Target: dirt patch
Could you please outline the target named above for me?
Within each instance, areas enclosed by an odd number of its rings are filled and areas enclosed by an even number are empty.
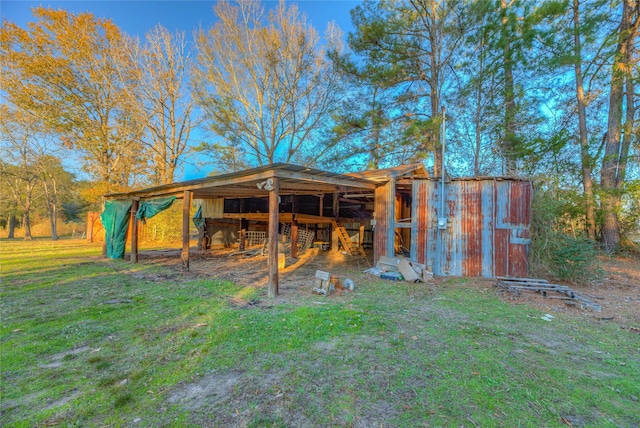
[[[49,358],[51,362],[47,363],[39,364],[39,367],[44,368],[58,368],[62,366],[65,359],[72,358],[80,354],[87,352],[91,349],[88,345],[80,347],[58,353],[54,354]]]
[[[479,278],[471,278],[462,286],[482,292],[497,292],[502,299],[513,304],[526,303],[547,312],[558,312],[597,319],[603,322],[617,322],[628,328],[640,328],[640,259],[631,257],[601,257],[597,262],[601,264],[604,272],[602,278],[581,284],[563,283],[602,307],[601,313],[583,309],[578,305],[572,305],[563,300],[548,298],[536,293],[524,292],[519,296],[496,290],[494,280]],[[357,292],[359,285],[376,278],[361,272],[372,265],[372,256],[348,256],[339,252],[327,252],[313,247],[297,259],[286,258],[286,268],[280,270],[279,287],[281,297],[275,301],[233,301],[232,305],[241,308],[249,308],[284,303],[301,304],[299,297],[311,294],[316,270],[328,271],[342,278],[351,278],[355,283]],[[266,287],[268,278],[267,256],[258,255],[251,257],[236,254],[235,248],[212,251],[192,250],[189,277],[211,277],[220,280],[227,280],[243,286]],[[176,250],[172,252],[146,252],[140,259],[150,259],[175,268],[176,273],[148,279],[161,280],[175,279],[181,269],[180,252]],[[412,289],[416,294],[433,293],[433,287],[423,284],[415,284]],[[436,277],[431,285],[447,287],[450,279],[443,277]],[[349,299],[349,292],[333,294],[330,299]],[[319,300],[327,298],[319,296]]]
[[[58,407],[60,407],[68,403],[73,400],[82,395],[78,390],[73,390],[67,395],[52,403],[46,406],[45,410],[49,410]]]
[[[243,377],[243,373],[234,371],[225,373],[213,373],[206,375],[195,383],[183,385],[172,392],[168,398],[168,402],[172,404],[178,404],[187,409],[194,410],[206,406],[214,406],[219,403],[227,400],[232,393],[234,388]]]

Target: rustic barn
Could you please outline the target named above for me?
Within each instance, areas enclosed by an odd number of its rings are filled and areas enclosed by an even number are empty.
[[[185,270],[189,267],[189,229],[192,201],[196,201],[199,208],[194,220],[199,224],[201,249],[236,246],[241,250],[261,239],[286,234],[293,243],[318,244],[336,251],[340,249],[352,254],[366,254],[364,248],[372,248],[374,263],[381,256],[404,256],[430,267],[436,275],[477,276],[491,277],[503,275],[526,277],[532,187],[530,181],[502,178],[451,179],[444,182],[430,178],[422,163],[349,174],[340,174],[288,164],[275,164],[254,169],[160,186],[126,193],[107,195],[106,201],[122,201],[127,211],[130,203],[132,261],[138,261],[137,223],[145,209],[169,203],[167,197],[183,199],[183,242],[182,259]],[[269,255],[269,296],[278,295],[278,239],[265,239],[265,248]],[[296,258],[301,245],[291,245],[291,257]]]

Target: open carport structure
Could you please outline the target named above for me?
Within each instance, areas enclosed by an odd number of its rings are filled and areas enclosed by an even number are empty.
[[[132,200],[131,213],[131,260],[137,263],[138,243],[138,230],[136,215],[140,201],[170,196],[182,199],[183,212],[182,221],[182,262],[185,269],[189,268],[189,228],[191,199],[219,199],[268,198],[268,211],[264,213],[234,213],[237,218],[249,219],[259,217],[268,222],[268,237],[278,237],[279,224],[282,220],[291,221],[296,228],[296,212],[280,213],[280,200],[282,196],[325,195],[334,195],[333,199],[332,216],[338,216],[335,207],[339,203],[337,195],[372,194],[379,185],[376,181],[361,177],[333,173],[311,168],[287,164],[274,164],[249,170],[153,187],[131,192],[107,195],[105,199],[116,200]],[[272,297],[278,295],[278,239],[269,239],[268,250],[269,279],[268,294]]]

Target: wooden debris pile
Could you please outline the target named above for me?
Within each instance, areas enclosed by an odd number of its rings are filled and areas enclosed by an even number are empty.
[[[364,271],[380,277],[383,279],[396,280],[403,280],[410,282],[427,282],[433,279],[433,273],[427,269],[426,265],[411,261],[405,258],[392,258],[381,255],[375,267]]]
[[[334,291],[354,291],[354,282],[350,279],[346,279],[343,281],[337,276],[325,271],[317,270],[315,277],[315,285],[312,290],[313,293],[328,296]]]
[[[542,279],[526,278],[502,277],[498,276],[496,285],[504,289],[519,296],[522,291],[535,292],[539,293],[548,298],[562,299],[579,303],[582,309],[591,309],[600,313],[602,309],[600,305],[582,296],[577,292],[566,285],[554,284]],[[561,294],[561,296],[553,295],[553,293]]]

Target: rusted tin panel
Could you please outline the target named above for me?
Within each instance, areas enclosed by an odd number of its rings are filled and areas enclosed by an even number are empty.
[[[429,215],[428,204],[430,187],[427,181],[422,180],[413,184],[412,193],[413,208],[411,236],[412,236],[410,251],[416,261],[420,263],[426,264],[427,256],[427,238],[429,226]]]
[[[461,211],[463,251],[466,250],[466,254],[463,254],[464,261],[463,266],[463,276],[468,276],[475,277],[482,276],[483,250],[483,231],[482,190],[482,182],[472,181],[474,182],[459,182],[464,185],[461,191],[463,212]]]
[[[510,244],[509,249],[510,255],[509,260],[510,262],[509,267],[510,275],[523,277],[526,276],[527,270],[528,249],[530,241],[530,217],[531,195],[531,184],[526,182],[518,181],[511,183],[510,208],[510,216],[513,221],[510,236]]]
[[[374,218],[375,222],[374,231],[374,260],[378,260],[381,255],[392,257],[394,256],[394,231],[392,226],[394,222],[395,214],[395,185],[393,181],[381,186],[376,188],[375,193],[375,214]]]
[[[433,180],[418,180],[414,182],[413,199],[413,236],[415,241],[411,248],[411,258],[432,267],[436,275],[474,276],[493,277],[500,275],[526,276],[531,198],[531,184],[525,181],[484,179],[480,180],[454,180],[445,184],[445,215],[449,222],[446,230],[438,230],[437,220],[440,215],[440,182]]]

